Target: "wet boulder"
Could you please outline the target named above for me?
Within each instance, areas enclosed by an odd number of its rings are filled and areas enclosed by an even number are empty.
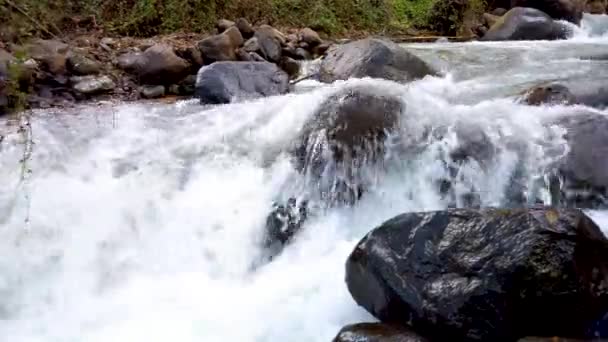
[[[190,64],[176,55],[172,47],[164,44],[156,44],[149,48],[144,53],[130,53],[124,54],[118,57],[118,66],[122,69],[137,76],[142,83],[150,84],[154,85],[159,84],[169,84],[177,82],[187,76],[190,70]]]
[[[328,207],[338,204],[352,204],[358,200],[368,185],[368,180],[360,173],[364,173],[367,166],[372,167],[385,158],[385,141],[389,134],[397,128],[405,106],[399,97],[376,92],[373,88],[352,87],[336,93],[323,102],[302,129],[293,153],[297,170],[306,175],[311,181],[310,187]]]
[[[536,86],[525,92],[522,97],[522,101],[527,104],[536,106],[546,104],[550,105],[571,104],[577,103],[575,97],[566,86],[559,84],[548,84]]]
[[[516,7],[507,12],[504,16],[500,17],[481,39],[483,41],[525,40],[549,40],[566,39],[570,33],[570,29],[565,25],[555,21],[545,13],[536,9],[530,8]]]
[[[608,241],[594,222],[578,209],[559,209],[535,207],[520,209],[456,209],[443,211],[402,214],[386,222],[366,235],[355,248],[346,263],[346,284],[356,302],[382,321],[409,325],[417,332],[437,341],[514,341],[525,336],[557,336],[585,338],[593,336],[592,325],[608,311]]]
[[[573,105],[577,104],[602,109],[608,107],[608,84],[606,79],[592,80],[584,79],[582,80],[569,80],[558,83],[551,83],[538,85],[525,92],[522,97],[523,102],[532,105],[537,105],[548,104],[553,105],[557,104],[568,105]]]
[[[437,74],[428,64],[405,49],[390,41],[370,38],[336,46],[327,52],[320,69],[320,80],[327,83],[352,78],[362,78],[366,77],[387,79],[399,82],[405,82]]]
[[[333,342],[426,342],[429,341],[404,326],[392,325],[381,323],[360,323],[346,326],[340,330],[340,331],[334,339]]]
[[[511,7],[524,7],[537,9],[545,13],[555,20],[564,20],[579,25],[582,18],[582,13],[583,7],[579,1],[575,0],[511,0]]]
[[[206,63],[208,64],[219,61],[236,61],[236,51],[243,43],[243,38],[239,30],[233,26],[228,29],[224,32],[220,34],[208,37],[200,41],[197,46],[201,52]]]
[[[274,64],[266,62],[217,62],[201,68],[197,75],[196,88],[195,92],[202,104],[218,104],[229,103],[238,100],[277,95],[286,93],[289,88],[289,78],[287,74]]]

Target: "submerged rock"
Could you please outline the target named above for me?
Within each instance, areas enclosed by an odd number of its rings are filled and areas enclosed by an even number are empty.
[[[289,78],[287,74],[274,64],[266,62],[218,62],[211,65],[201,68],[197,76],[196,89],[196,96],[200,99],[202,104],[216,104],[229,103],[238,99],[248,99],[283,94],[287,92],[289,87]]]
[[[422,213],[407,213],[391,219],[369,233],[359,243],[346,262],[346,284],[356,302],[384,322],[407,324],[416,331],[438,341],[513,341],[526,336],[544,336],[591,337],[593,324],[608,311],[608,241],[594,222],[578,209],[527,208],[523,209],[460,209]]]
[[[577,102],[574,96],[567,87],[560,84],[549,84],[547,85],[542,85],[534,87],[524,93],[522,97],[523,102],[532,105],[553,104],[557,105],[562,104],[573,104]]]
[[[557,105],[573,105],[577,104],[602,109],[608,107],[608,87],[607,80],[589,80],[568,80],[563,82],[557,83],[542,84],[534,87],[523,94],[522,99],[525,103],[532,105],[540,105],[544,104]]]
[[[578,25],[582,18],[583,13],[582,12],[583,6],[581,6],[577,0],[511,0],[511,7],[525,7],[537,9],[545,13],[554,19],[568,21]]]
[[[402,326],[379,323],[361,323],[357,324],[349,325],[341,329],[340,331],[334,339],[333,342],[427,342],[428,340],[420,336],[409,329]]]
[[[537,9],[520,7],[516,7],[507,12],[504,16],[500,17],[481,39],[483,41],[523,40],[549,40],[566,39],[570,32],[569,28],[563,24],[555,21],[545,13]]]
[[[271,212],[268,216],[266,222],[266,228],[264,237],[263,246],[266,250],[267,259],[271,259],[282,251],[285,245],[288,244],[301,229],[307,218],[308,214],[308,203],[305,201],[298,202],[295,198],[290,198],[285,205],[275,203]]]
[[[321,64],[320,73],[320,80],[327,83],[352,78],[360,78],[367,77],[387,79],[399,82],[405,82],[437,74],[433,69],[422,60],[405,49],[392,42],[378,39],[368,38],[337,46],[329,51]]]

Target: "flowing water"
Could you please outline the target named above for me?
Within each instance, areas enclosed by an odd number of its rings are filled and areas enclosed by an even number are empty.
[[[530,194],[543,198],[543,188],[533,188],[548,166],[566,150],[561,129],[541,126],[542,118],[589,108],[529,107],[516,103],[514,97],[529,86],[544,81],[571,79],[608,80],[608,17],[588,15],[571,40],[558,42],[442,43],[405,45],[445,73],[443,77],[430,77],[405,85],[379,80],[351,80],[330,85],[301,84],[297,93],[243,103],[204,108],[192,100],[173,104],[150,103],[89,105],[61,112],[46,110],[33,113],[31,156],[24,153],[23,134],[14,133],[14,124],[2,122],[0,155],[0,340],[13,342],[36,341],[206,341],[285,341],[328,342],[344,324],[374,320],[351,299],[344,283],[344,262],[355,243],[369,230],[395,215],[407,211],[447,208],[449,202],[438,193],[436,182],[447,175],[445,154],[457,147],[459,139],[451,127],[470,127],[472,136],[481,129],[496,148],[496,157],[485,167],[473,162],[461,164],[455,190],[476,188],[483,206],[504,205],[509,177],[518,168]],[[420,142],[422,127],[443,129],[442,137],[426,143],[426,148],[407,157],[389,157],[387,167],[375,171],[373,185],[356,205],[323,210],[309,219],[295,241],[270,263],[254,269],[251,262],[260,256],[260,239],[273,201],[297,194],[302,177],[295,172],[287,150],[307,119],[324,100],[333,93],[352,86],[362,86],[399,96],[407,106],[398,136],[411,143]],[[602,227],[608,227],[608,214],[598,211],[589,213]],[[524,156],[514,153],[508,146],[513,143],[526,147]]]

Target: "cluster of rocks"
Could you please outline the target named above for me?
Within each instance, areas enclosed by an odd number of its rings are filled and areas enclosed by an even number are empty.
[[[242,18],[235,22],[220,20],[217,25],[217,34],[206,37],[195,35],[185,35],[178,37],[148,39],[80,37],[70,39],[68,44],[58,40],[34,40],[23,46],[0,46],[0,113],[6,112],[19,101],[25,107],[64,106],[79,100],[104,97],[126,100],[163,97],[167,95],[194,96],[197,73],[203,66],[219,63],[246,62],[268,63],[261,67],[255,65],[245,78],[254,77],[261,70],[272,70],[279,78],[279,88],[285,88],[289,79],[297,76],[300,70],[299,61],[316,58],[324,54],[329,46],[316,32],[308,28],[290,31],[287,35],[267,25],[255,27]],[[260,95],[272,95],[261,90]],[[216,99],[215,103],[224,102]]]

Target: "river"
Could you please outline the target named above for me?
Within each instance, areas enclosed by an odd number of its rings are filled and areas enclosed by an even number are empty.
[[[564,107],[530,107],[514,102],[515,96],[532,85],[549,80],[608,79],[608,17],[587,15],[570,40],[549,42],[451,43],[405,44],[411,50],[444,72],[443,77],[430,77],[404,85],[378,80],[351,80],[326,86],[305,80],[297,93],[224,106],[202,107],[192,100],[167,105],[157,102],[88,104],[64,111],[40,110],[31,114],[32,151],[23,164],[23,135],[14,132],[14,125],[0,121],[0,180],[0,341],[15,342],[127,342],[174,341],[329,342],[345,324],[374,320],[351,299],[344,283],[344,262],[353,247],[366,232],[393,216],[406,211],[441,209],[448,205],[437,192],[436,181],[447,172],[440,157],[456,143],[457,137],[447,134],[422,153],[406,161],[398,161],[378,175],[373,187],[355,206],[329,209],[311,218],[293,244],[269,264],[252,270],[252,263],[260,254],[260,239],[273,201],[291,196],[299,179],[285,150],[317,106],[333,93],[350,86],[363,86],[400,96],[406,105],[402,136],[417,136],[417,127],[463,125],[483,130],[497,147],[505,146],[504,137],[529,147],[524,176],[531,184],[556,157],[547,151],[559,150],[565,143],[558,129],[548,130],[541,125],[541,118],[574,110]],[[509,149],[503,148],[492,165],[483,169],[473,163],[463,165],[459,187],[476,186],[484,206],[502,205],[508,176],[519,163]],[[608,228],[608,214],[601,211],[589,212],[602,228]]]

